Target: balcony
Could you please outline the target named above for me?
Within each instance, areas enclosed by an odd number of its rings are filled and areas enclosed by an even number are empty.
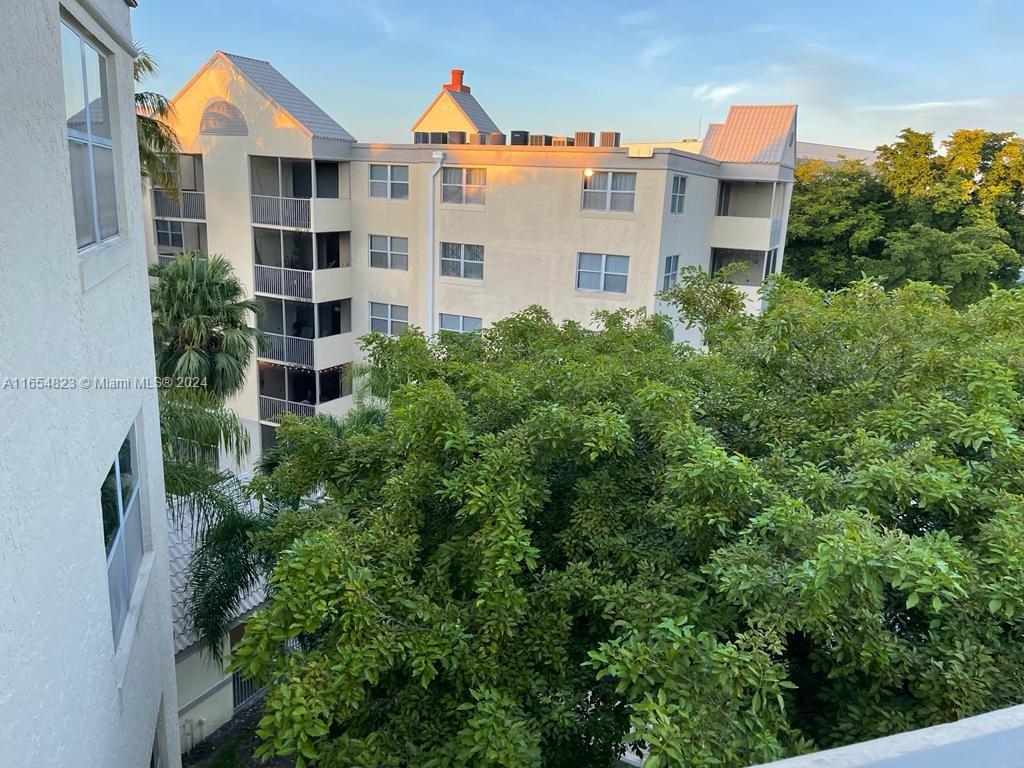
[[[336,231],[346,233],[352,228],[352,213],[351,198],[330,198],[318,197],[313,199],[313,213],[312,224],[318,232]]]
[[[259,293],[313,300],[313,286],[312,271],[294,269],[254,264],[254,292]]]
[[[205,192],[197,191],[181,190],[181,200],[176,201],[161,189],[153,189],[153,196],[154,213],[156,218],[168,218],[204,221],[206,216],[205,207]]]
[[[291,197],[283,197],[252,194],[251,198],[252,202],[252,223],[258,225],[265,225],[305,229],[309,229],[311,225],[311,198]]]
[[[290,413],[303,417],[311,417],[315,415],[316,408],[313,404],[294,402],[264,395],[259,395],[259,412],[261,421],[278,422],[283,414]]]
[[[711,230],[711,247],[718,248],[759,251],[769,250],[777,245],[777,240],[781,232],[781,220],[777,219],[754,217],[717,215],[713,218]]]
[[[296,337],[273,333],[265,333],[270,343],[268,348],[260,352],[259,356],[265,359],[294,364],[306,367],[312,367],[314,358],[314,344],[313,339]]]

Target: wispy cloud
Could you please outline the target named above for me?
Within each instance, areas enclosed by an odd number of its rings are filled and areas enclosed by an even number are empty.
[[[659,59],[670,53],[677,48],[682,43],[682,39],[677,37],[668,37],[659,35],[652,38],[642,47],[637,56],[637,63],[641,68],[648,69]]]
[[[657,20],[657,12],[652,8],[638,9],[619,15],[616,20],[620,26],[642,26],[650,24]]]
[[[735,96],[749,88],[749,84],[745,81],[737,81],[737,82],[721,84],[707,83],[702,84],[694,88],[692,94],[694,98],[700,101],[705,101],[717,105],[728,101]]]
[[[914,102],[910,103],[883,105],[874,105],[858,107],[858,111],[869,112],[930,112],[951,109],[974,107],[984,107],[991,106],[993,102],[988,98],[944,101]]]

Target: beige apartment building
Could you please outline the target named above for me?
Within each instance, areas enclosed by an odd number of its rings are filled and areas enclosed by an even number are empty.
[[[182,143],[180,202],[154,189],[147,200],[151,261],[191,247],[228,257],[242,281],[267,310],[258,322],[271,340],[232,406],[252,430],[255,444],[270,445],[281,412],[343,414],[353,403],[349,366],[360,357],[358,338],[372,330],[395,334],[411,324],[427,331],[471,331],[537,303],[557,318],[590,322],[593,312],[627,307],[660,310],[656,292],[673,284],[681,267],[694,264],[710,271],[739,260],[749,267],[741,282],[756,310],[761,279],[781,268],[795,162],[796,106],[733,106],[724,123],[712,125],[703,141],[623,146],[617,133],[580,131],[563,136],[500,130],[456,71],[412,126],[411,144],[360,143],[266,61],[217,52],[175,96],[173,124]]]

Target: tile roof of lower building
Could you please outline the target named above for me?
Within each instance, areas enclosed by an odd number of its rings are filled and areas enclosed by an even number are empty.
[[[247,78],[269,98],[277,103],[316,138],[331,139],[352,142],[357,140],[267,61],[222,52],[218,52],[227,59]]]
[[[710,125],[701,150],[702,154],[722,162],[739,163],[781,163],[784,159],[788,141],[793,128],[797,110],[796,105],[770,105],[766,106],[732,106],[724,123]]]
[[[192,647],[197,641],[197,637],[189,625],[187,614],[187,581],[188,569],[195,543],[195,526],[192,517],[187,515],[180,522],[174,521],[168,511],[169,570],[171,594],[174,654]],[[265,584],[261,584],[243,595],[235,613],[235,619],[249,614],[266,600]]]

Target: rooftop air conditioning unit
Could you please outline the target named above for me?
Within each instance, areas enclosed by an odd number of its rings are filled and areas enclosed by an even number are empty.
[[[466,132],[462,131],[449,131],[447,134],[447,144],[466,144]]]
[[[558,147],[574,146],[575,141],[573,137],[567,136],[553,136],[551,144]]]
[[[619,132],[605,131],[600,132],[600,147],[619,147],[621,137]]]
[[[475,132],[467,134],[467,144],[478,145],[487,144],[487,133],[482,133]]]
[[[430,134],[427,132],[418,131],[414,133],[414,144],[426,144],[430,143]]]
[[[531,137],[529,131],[521,130],[512,130],[509,135],[511,145],[520,146],[528,145],[530,142]]]
[[[506,138],[504,133],[498,132],[492,132],[487,135],[487,144],[492,145],[504,145],[506,142]]]
[[[448,136],[447,132],[430,132],[430,144],[446,144]]]
[[[582,147],[593,147],[594,145],[595,134],[593,132],[581,131],[577,131],[575,134],[575,146]]]
[[[529,144],[532,146],[552,146],[552,135],[534,134],[530,136]]]

